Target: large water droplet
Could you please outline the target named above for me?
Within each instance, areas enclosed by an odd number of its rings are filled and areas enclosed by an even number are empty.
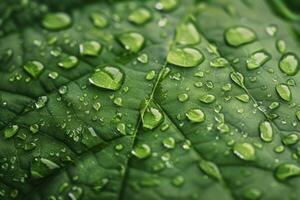
[[[290,76],[293,75],[295,75],[298,71],[299,69],[298,64],[299,66],[299,61],[297,56],[291,53],[287,53],[289,54],[284,55],[280,61],[279,63],[279,67],[281,70],[281,71]]]
[[[246,61],[247,67],[248,69],[253,70],[251,69],[256,69],[260,67],[265,64],[269,59],[270,61],[270,55],[264,51],[260,51],[256,52],[252,54],[251,55]]]
[[[108,24],[108,22],[105,16],[100,13],[92,13],[90,16],[90,18],[94,26],[98,28],[103,28],[107,26]]]
[[[19,126],[17,125],[12,125],[8,127],[4,130],[4,137],[6,138],[10,138],[14,136],[18,131],[19,130]]]
[[[286,101],[290,101],[292,97],[291,91],[290,91],[289,87],[285,84],[280,84],[276,85],[276,90],[278,94],[282,99]]]
[[[177,66],[184,67],[195,67],[199,65],[199,64],[203,62],[204,58],[203,54],[198,50],[193,48],[182,48],[184,49],[178,48],[174,48],[170,50],[167,56],[167,60],[168,62]]]
[[[203,94],[205,95],[201,95],[198,99],[202,102],[207,104],[212,103],[214,102],[216,98],[215,97],[214,95],[208,94]]]
[[[176,8],[178,4],[177,0],[160,0],[160,2],[156,4],[156,8],[160,10],[169,11],[170,11]]]
[[[256,36],[254,32],[250,29],[246,27],[240,26],[235,26],[237,27],[232,27],[226,30],[225,35],[226,42],[231,46],[236,47],[253,42],[255,39],[256,41]]]
[[[112,90],[118,90],[121,86],[124,80],[124,76],[123,72],[119,69],[115,67],[109,66],[107,66],[102,69],[97,69],[93,75],[89,78],[89,82],[98,87],[107,89]]]
[[[144,37],[140,34],[135,32],[127,32],[129,33],[124,33],[118,36],[118,39],[125,48],[126,49],[132,52],[136,53],[140,51],[143,46],[145,41]]]
[[[248,143],[236,143],[233,148],[233,151],[235,155],[239,157],[239,158],[244,160],[251,161],[256,159],[256,155],[255,155],[256,153],[254,148],[252,144]]]
[[[67,56],[58,63],[58,66],[63,68],[66,69],[71,69],[75,67],[79,62],[78,58],[74,56]]]
[[[176,35],[175,40],[180,44],[185,45],[189,45],[196,44],[200,42],[200,35],[196,28],[194,24],[190,22],[185,23],[181,24],[176,28]]]
[[[141,105],[140,113],[141,115],[143,126],[144,128],[152,130],[162,123],[164,119],[164,116],[158,107],[151,101],[152,102],[146,101],[144,101]]]
[[[293,133],[291,134],[290,134],[286,136],[282,139],[282,142],[286,145],[292,145],[296,144],[299,140],[299,136],[297,134]]]
[[[218,167],[215,163],[209,161],[203,160],[202,159],[199,163],[199,166],[202,171],[211,177],[216,179],[220,181],[221,179],[222,181],[222,177]]]
[[[91,56],[97,56],[99,53],[101,49],[101,45],[98,42],[94,41],[86,41],[88,42],[81,43],[79,47],[80,51],[81,56],[82,55]]]
[[[260,136],[263,141],[267,142],[271,142],[273,139],[273,130],[271,125],[270,122],[266,121],[265,121],[261,123],[260,124],[259,128],[260,132]]]
[[[143,144],[139,145],[135,146],[135,147],[132,152],[133,155],[140,159],[143,159],[149,157],[151,154],[151,149],[149,145],[145,144]]]
[[[41,62],[37,61],[29,61],[25,63],[23,67],[26,72],[32,77],[36,79],[39,77],[42,72],[44,68],[44,66]]]
[[[175,148],[176,142],[174,138],[172,137],[169,137],[165,138],[162,142],[164,147],[169,148],[167,149],[171,149]]]
[[[191,121],[193,122],[200,123],[204,121],[205,119],[205,115],[202,110],[198,109],[190,109],[186,114],[187,118]]]
[[[128,16],[128,20],[133,23],[139,25],[145,24],[145,23],[151,19],[151,13],[148,9],[144,8],[139,8],[135,10]]]
[[[68,14],[59,12],[60,13],[50,13],[45,16],[42,21],[42,24],[44,28],[51,30],[59,30],[64,29],[70,26],[72,22],[70,17]]]
[[[298,176],[300,175],[300,169],[297,165],[293,164],[289,164],[286,163],[282,164],[281,164],[276,168],[275,173],[276,178],[283,181],[283,180],[287,180],[286,179],[291,177]]]

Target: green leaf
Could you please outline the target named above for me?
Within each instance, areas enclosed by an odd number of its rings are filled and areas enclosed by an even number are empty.
[[[92,200],[146,199],[153,200],[190,199],[221,200],[295,200],[299,198],[300,173],[299,156],[300,120],[299,65],[299,14],[293,0],[252,1],[248,0],[216,0],[204,1],[182,0],[112,1],[89,0],[67,1],[33,1],[16,0],[9,3],[0,3],[0,76],[0,199],[35,200],[51,199]]]

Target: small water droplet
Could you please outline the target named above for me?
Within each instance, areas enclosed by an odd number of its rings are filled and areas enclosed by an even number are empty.
[[[35,103],[35,105],[36,109],[40,109],[44,107],[46,104],[48,100],[48,97],[46,96],[40,96]]]
[[[178,97],[177,97],[180,102],[184,102],[188,100],[189,98],[188,94],[184,93],[180,94],[179,93]]]
[[[143,126],[144,128],[152,130],[162,123],[164,119],[164,116],[158,107],[151,101],[152,102],[146,101],[144,101],[141,106],[141,108],[140,112],[142,120]]]
[[[263,141],[267,142],[271,142],[273,139],[273,130],[271,125],[270,122],[266,121],[265,121],[261,123],[260,124],[259,128],[260,132],[260,137]]]
[[[66,69],[71,69],[75,67],[79,62],[78,58],[74,56],[68,56],[66,57],[58,63],[58,66],[63,68]]]
[[[151,149],[149,145],[145,144],[141,144],[136,146],[135,146],[133,150],[132,149],[132,154],[138,158],[140,159],[144,159],[150,156],[151,154]]]
[[[257,52],[256,52],[250,55],[250,56],[246,61],[247,68],[251,70],[256,69],[262,66],[269,60],[270,60],[271,57],[270,56],[267,52],[263,51],[259,51]]]
[[[202,102],[208,104],[213,103],[215,100],[216,99],[214,95],[210,94],[203,94],[205,95],[201,95],[198,99]]]
[[[9,138],[13,137],[18,131],[19,130],[19,126],[17,125],[12,125],[8,127],[4,130],[4,136],[6,139]]]
[[[240,26],[235,26],[237,27],[232,27],[226,30],[225,33],[225,37],[226,41],[230,46],[237,47],[250,43],[256,40],[256,36],[254,32],[250,29],[246,27]]]
[[[153,80],[155,78],[156,74],[157,73],[153,70],[152,70],[148,72],[146,76],[146,80]]]
[[[276,89],[277,93],[283,100],[287,101],[291,101],[292,96],[291,92],[289,88],[286,84],[278,84],[277,86],[276,84]]]
[[[217,180],[221,181],[222,179],[222,177],[218,167],[215,163],[209,161],[203,160],[202,159],[199,163],[199,168],[205,173],[209,176]]]
[[[127,33],[119,34],[118,39],[125,48],[126,49],[134,53],[136,53],[140,51],[143,46],[145,41],[144,37],[140,34],[136,32],[129,32]]]
[[[105,16],[100,13],[92,13],[90,16],[90,18],[94,26],[98,28],[103,28],[107,26],[108,25],[108,21]]]
[[[188,23],[183,23],[178,26],[177,26],[176,30],[176,34],[175,41],[179,43],[179,44],[186,45],[191,45],[199,43],[201,40],[200,35],[196,28],[194,24],[190,22],[186,22]]]
[[[149,59],[147,54],[146,53],[142,53],[142,54],[138,56],[137,60],[142,63],[144,64],[148,63],[148,59]]]
[[[294,54],[290,53],[286,53],[281,59],[279,63],[279,67],[282,72],[290,76],[294,75],[298,72],[299,68],[299,62],[298,57]]]
[[[37,61],[29,61],[25,63],[23,67],[26,72],[32,77],[36,79],[39,77],[44,69],[44,65],[41,62]]]
[[[241,101],[245,103],[249,102],[250,98],[249,95],[245,94],[240,95],[234,97]]]
[[[282,181],[292,177],[299,176],[300,174],[300,169],[297,165],[293,164],[283,163],[285,164],[281,164],[276,168],[275,173],[275,177],[280,180]]]
[[[81,56],[82,55],[91,56],[97,56],[99,53],[101,49],[101,45],[98,42],[94,41],[86,41],[88,42],[81,43],[79,47],[80,51]]]
[[[183,185],[185,181],[183,177],[181,176],[177,176],[172,180],[172,184],[177,187],[179,187]]]
[[[198,109],[190,109],[186,114],[187,118],[191,121],[193,122],[200,123],[204,121],[205,119],[205,115],[202,110]]]
[[[70,26],[72,22],[71,18],[68,14],[60,12],[58,13],[50,13],[45,16],[42,21],[42,24],[44,28],[51,30],[59,30],[64,29]]]
[[[228,66],[229,64],[228,60],[224,58],[220,57],[214,59],[210,62],[210,66],[216,68],[222,68]]]
[[[233,150],[234,154],[240,158],[240,159],[248,161],[251,161],[256,159],[256,152],[252,144],[248,143],[236,143],[233,148]]]
[[[278,40],[276,43],[276,47],[278,51],[282,54],[285,53],[286,49],[286,44],[284,40]]]
[[[172,137],[169,137],[165,138],[162,142],[164,147],[169,148],[167,149],[171,149],[175,148],[176,142],[174,138]]]
[[[244,198],[248,200],[257,200],[261,198],[262,194],[263,193],[259,190],[255,188],[250,188],[246,190],[243,193]]]
[[[203,54],[198,50],[193,48],[189,48],[187,47],[182,49],[180,48],[174,48],[170,50],[167,56],[167,59],[168,63],[174,64],[174,65],[182,67],[195,67],[199,65],[199,64],[203,62],[204,58]]]
[[[244,77],[241,73],[237,72],[232,72],[230,75],[231,79],[238,85],[241,87],[244,87]]]
[[[266,27],[266,32],[271,36],[275,36],[275,35],[277,32],[277,27],[274,25],[270,25]]]
[[[170,11],[176,8],[178,4],[177,0],[161,0],[156,4],[155,8],[159,10]]]
[[[128,17],[128,20],[133,23],[139,25],[140,25],[144,24],[150,20],[152,16],[150,11],[148,9],[140,7],[142,8],[140,8],[135,9],[133,12],[132,11]]]
[[[109,66],[107,66],[102,69],[97,69],[93,75],[89,78],[89,82],[94,85],[101,88],[112,90],[118,90],[121,86],[122,85],[124,80],[124,76],[123,72],[119,69],[115,67]]]

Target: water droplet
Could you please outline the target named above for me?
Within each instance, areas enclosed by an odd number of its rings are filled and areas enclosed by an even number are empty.
[[[12,125],[8,127],[4,130],[4,137],[6,138],[10,138],[14,136],[18,131],[19,130],[19,126],[17,125]]]
[[[45,16],[42,21],[42,24],[44,28],[51,30],[59,30],[64,29],[70,26],[72,22],[72,21],[69,15],[68,14],[59,12],[60,13],[50,13]]]
[[[64,85],[59,88],[59,93],[62,95],[67,93],[68,89],[68,87]]]
[[[185,181],[183,177],[181,176],[177,176],[172,180],[172,184],[177,187],[179,187],[183,185]]]
[[[92,13],[90,16],[90,18],[94,26],[98,28],[103,28],[107,26],[108,24],[108,22],[105,16],[100,13]]]
[[[177,97],[180,102],[184,102],[188,100],[189,98],[188,94],[184,93],[183,94],[179,94],[178,97]]]
[[[151,19],[151,13],[148,9],[144,8],[139,8],[137,9],[130,13],[130,14],[128,18],[129,21],[135,24],[140,25],[145,24],[147,22]]]
[[[274,25],[270,25],[266,27],[266,31],[270,36],[274,36],[277,32],[277,27]]]
[[[294,164],[290,164],[284,163],[285,164],[281,164],[276,168],[275,173],[276,178],[282,181],[287,179],[291,177],[299,176],[300,174],[300,168]]]
[[[97,111],[99,111],[102,106],[100,102],[96,102],[93,104],[93,108]]]
[[[267,121],[265,121],[261,123],[260,124],[259,128],[260,132],[260,136],[263,141],[267,142],[271,142],[273,139],[273,130],[271,124]]]
[[[123,105],[123,101],[122,98],[118,97],[116,98],[115,98],[113,102],[114,102],[114,104],[118,106],[122,106]]]
[[[296,144],[299,140],[299,136],[296,134],[292,134],[294,133],[290,134],[286,136],[282,139],[282,142],[286,145],[291,145]]]
[[[155,78],[156,72],[153,70],[152,70],[148,72],[146,76],[146,80],[153,80]]]
[[[256,159],[256,155],[255,155],[256,153],[254,148],[252,144],[246,143],[236,143],[233,148],[233,151],[235,155],[239,157],[239,158],[247,161],[251,161]]]
[[[226,42],[231,46],[236,47],[253,42],[255,39],[256,41],[256,36],[254,32],[250,29],[246,27],[240,26],[235,26],[237,27],[232,27],[226,30],[225,35]]]
[[[38,132],[39,130],[39,125],[38,124],[34,124],[30,126],[30,131],[34,134]]]
[[[101,49],[101,45],[98,42],[94,41],[88,41],[86,42],[85,42],[81,44],[80,43],[79,50],[80,48],[80,53],[81,55],[92,56],[97,56],[99,53]]]
[[[220,123],[217,127],[218,131],[219,131],[224,134],[224,133],[228,133],[230,130],[229,126],[228,125],[224,123]]]
[[[276,43],[277,50],[282,54],[285,53],[286,49],[286,45],[285,41],[281,40],[278,40]]]
[[[291,91],[290,91],[289,87],[285,84],[280,84],[276,85],[276,90],[278,94],[282,99],[286,101],[290,101],[292,97]]]
[[[44,65],[41,62],[37,61],[29,61],[25,63],[23,67],[26,72],[32,77],[36,79],[38,78],[44,69]]]
[[[195,67],[199,65],[199,64],[203,62],[204,58],[203,54],[198,50],[193,48],[187,48],[189,47],[181,49],[182,48],[174,48],[170,50],[167,56],[167,60],[168,62],[177,66],[184,67]]]
[[[299,121],[300,121],[300,110],[296,111],[296,116]]]
[[[202,110],[198,109],[190,109],[186,114],[187,118],[191,121],[193,122],[200,123],[204,121],[205,119],[205,115]]]
[[[156,5],[156,9],[160,10],[169,11],[170,11],[176,8],[178,4],[177,0],[160,0]]]
[[[115,149],[116,151],[120,151],[124,149],[124,146],[121,144],[117,144],[116,146],[115,144]]]
[[[216,99],[214,95],[208,94],[203,94],[205,95],[201,95],[198,99],[202,102],[208,104],[213,103],[215,100]]]
[[[35,103],[35,105],[36,109],[40,109],[44,107],[46,104],[48,100],[48,97],[46,96],[40,96]]]
[[[142,53],[142,54],[138,56],[137,60],[142,63],[144,64],[148,63],[148,59],[149,59],[147,54],[146,53]]]
[[[89,78],[89,82],[94,85],[101,88],[112,90],[118,90],[121,86],[122,85],[124,80],[124,76],[123,72],[119,69],[115,67],[109,66],[107,66],[102,69],[97,69],[93,75]]]
[[[237,72],[232,72],[230,75],[231,79],[238,85],[241,87],[244,87],[244,77],[241,73]]]
[[[215,163],[209,161],[203,160],[202,159],[199,163],[199,168],[205,173],[209,176],[216,179],[217,180],[221,181],[222,179],[222,177],[218,167]]]
[[[149,157],[151,154],[151,149],[149,145],[145,144],[143,144],[139,145],[135,146],[135,147],[132,152],[133,155],[140,159],[143,159]]]
[[[123,123],[119,123],[118,122],[117,127],[118,132],[124,135],[126,135],[126,125]]]
[[[172,137],[169,137],[165,138],[162,142],[164,147],[169,148],[167,149],[171,149],[175,148],[176,142],[174,138]]]
[[[245,103],[249,102],[250,98],[249,95],[245,94],[240,95],[234,97],[241,101]]]
[[[125,48],[126,49],[134,53],[136,53],[140,51],[143,46],[145,41],[144,37],[140,34],[135,32],[127,32],[129,33],[124,33],[118,36],[118,39]]]
[[[75,67],[79,62],[78,58],[74,56],[69,56],[67,57],[66,57],[58,63],[58,66],[63,68],[66,69],[71,69]]]
[[[152,101],[151,102],[147,101],[144,101],[141,106],[141,108],[140,112],[142,120],[143,126],[144,128],[152,130],[162,123],[164,119],[164,117],[162,113]]]
[[[299,61],[297,56],[291,53],[286,53],[281,59],[279,63],[279,67],[283,73],[284,73],[290,76],[293,75],[294,75],[298,72],[299,68],[298,63],[299,65]]]
[[[269,106],[270,109],[273,110],[279,107],[280,105],[280,103],[278,102],[272,102]]]
[[[58,78],[59,74],[56,72],[49,72],[48,77],[54,80]]]
[[[194,24],[190,22],[186,22],[188,23],[183,23],[178,26],[177,26],[176,30],[176,34],[175,41],[179,43],[179,44],[186,45],[191,45],[199,43],[201,39],[199,34]]]
[[[246,191],[244,191],[243,195],[245,199],[250,200],[256,200],[260,199],[262,195],[261,191],[255,188],[251,188],[247,189]]]
[[[228,60],[224,58],[220,57],[214,59],[210,62],[210,66],[216,68],[222,68],[228,66],[229,64]]]
[[[267,52],[263,51],[260,51],[256,52],[250,55],[250,56],[246,61],[247,68],[251,70],[256,69],[262,66],[269,60],[270,60],[271,57]]]

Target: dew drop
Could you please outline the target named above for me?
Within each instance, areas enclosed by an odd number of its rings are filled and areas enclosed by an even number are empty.
[[[271,58],[269,54],[264,51],[260,51],[256,52],[250,55],[250,56],[246,61],[247,68],[251,70],[256,69],[262,66]]]
[[[98,28],[103,28],[107,26],[108,24],[108,22],[105,16],[100,13],[92,13],[90,16],[90,18],[94,26]]]
[[[176,34],[175,41],[179,43],[179,44],[186,45],[191,45],[199,43],[201,39],[200,36],[200,35],[196,28],[194,24],[190,22],[185,23],[181,24],[176,28]]]
[[[71,69],[78,65],[79,61],[77,57],[73,56],[70,56],[66,57],[58,63],[58,66],[65,69]]]
[[[43,27],[49,30],[59,30],[67,28],[71,25],[72,21],[70,16],[69,15],[65,13],[60,12],[58,13],[50,13],[45,16],[42,21],[42,23]]]
[[[128,20],[133,23],[139,25],[140,25],[144,24],[150,20],[152,16],[150,11],[148,9],[144,8],[137,8],[137,9],[130,13],[129,17],[128,15]]]
[[[215,163],[209,161],[203,160],[202,159],[199,163],[199,168],[205,173],[209,176],[217,180],[221,181],[222,179],[222,177],[218,167]]]
[[[261,123],[260,124],[259,128],[260,132],[260,137],[263,141],[267,142],[271,142],[273,139],[273,130],[271,125],[270,122],[266,121],[265,121]]]
[[[291,53],[286,53],[281,59],[279,63],[279,67],[282,72],[290,76],[294,75],[298,72],[299,68],[299,61],[297,56]]]
[[[101,88],[112,90],[118,90],[121,86],[122,85],[124,80],[124,76],[123,72],[119,69],[115,67],[109,66],[107,66],[102,69],[97,69],[93,75],[89,78],[89,82],[94,85]]]
[[[174,149],[176,144],[176,142],[174,138],[172,137],[169,137],[165,138],[162,142],[164,147],[165,147],[169,149]]]
[[[44,65],[41,62],[37,61],[29,61],[25,63],[23,67],[26,72],[32,77],[36,79],[39,77],[44,69]]]
[[[151,154],[151,149],[149,145],[145,144],[141,144],[136,146],[135,146],[133,150],[132,149],[132,154],[138,158],[140,159],[144,159],[150,156]]]
[[[193,122],[200,123],[204,121],[205,119],[205,115],[202,110],[198,109],[190,109],[186,114],[186,116],[189,120]]]
[[[86,41],[88,42],[81,43],[79,47],[80,51],[81,56],[82,55],[89,56],[97,56],[99,53],[101,49],[101,45],[98,42],[94,41]]]
[[[275,177],[280,180],[282,181],[292,177],[299,176],[300,174],[300,169],[297,165],[293,164],[283,163],[285,164],[281,164],[276,168],[275,173]]]
[[[222,68],[228,66],[229,64],[228,60],[224,58],[221,57],[213,59],[210,63],[210,66],[214,68]]]
[[[142,120],[143,126],[144,128],[152,130],[162,123],[164,119],[164,116],[158,107],[151,101],[152,102],[146,101],[144,101],[141,106],[141,108],[140,112]]]
[[[19,130],[19,126],[17,125],[12,125],[8,127],[4,130],[4,136],[6,139],[9,138],[13,137],[18,131]]]
[[[182,49],[180,48],[174,48],[170,50],[167,56],[167,60],[169,64],[170,63],[180,67],[195,67],[199,65],[199,64],[203,62],[204,58],[203,54],[198,50],[193,48],[189,48],[187,47]]]
[[[283,100],[287,101],[291,101],[292,96],[291,92],[289,88],[286,84],[278,84],[277,86],[276,84],[276,89],[277,93]]]
[[[256,40],[256,36],[254,32],[250,29],[246,27],[240,26],[235,26],[237,27],[232,27],[226,30],[225,35],[225,39],[227,43],[231,46],[236,47],[242,46],[242,45],[250,43]]]
[[[254,148],[252,144],[248,143],[236,143],[233,148],[233,151],[236,156],[243,160],[250,161],[255,160],[256,158],[256,153]]]
[[[144,37],[140,34],[136,32],[127,32],[129,33],[124,33],[118,36],[118,39],[124,47],[126,49],[134,53],[136,53],[140,51],[143,46],[145,41]]]

